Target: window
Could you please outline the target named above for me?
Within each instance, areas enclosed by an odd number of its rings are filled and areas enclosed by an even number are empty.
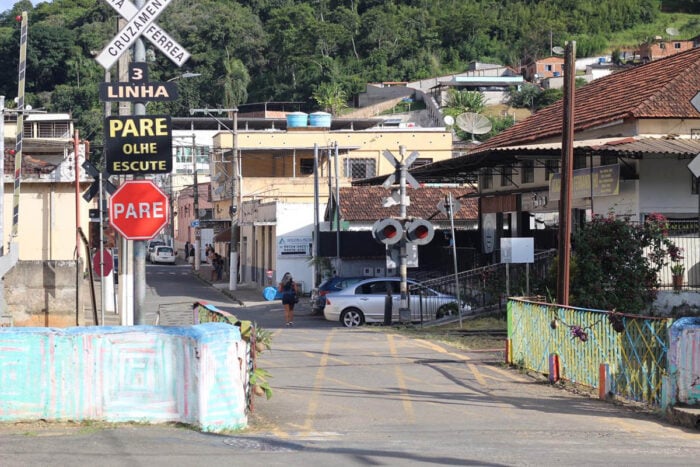
[[[552,72],[553,70],[553,65],[549,64],[548,64],[544,66],[545,71]]]
[[[511,166],[505,166],[502,168],[501,179],[501,186],[508,186],[512,185],[513,181],[512,182],[513,176],[513,167]]]
[[[675,42],[674,44],[674,48],[677,49],[681,49],[681,43],[679,42]]]
[[[300,173],[303,175],[308,175],[313,174],[314,170],[314,160],[310,158],[305,158],[307,159],[301,159],[300,162]]]
[[[559,172],[559,161],[557,160],[546,160],[545,163],[545,181],[549,181],[551,177],[551,175]]]
[[[347,158],[344,167],[344,176],[350,178],[357,179],[368,178],[376,175],[376,164],[374,159],[358,159]]]
[[[521,164],[521,183],[534,183],[534,161],[523,161]]]
[[[573,160],[573,170],[585,168],[587,167],[587,162],[586,157],[574,157]]]
[[[483,169],[482,175],[481,186],[486,189],[493,188],[493,172],[491,168],[485,168],[487,169]]]

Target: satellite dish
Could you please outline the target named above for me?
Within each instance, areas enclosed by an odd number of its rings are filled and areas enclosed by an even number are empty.
[[[492,123],[488,118],[478,113],[467,112],[461,114],[456,117],[456,125],[462,130],[471,134],[472,136],[472,141],[474,141],[474,135],[488,133],[492,128]]]
[[[444,121],[445,125],[450,126],[454,125],[455,121],[453,117],[449,115],[448,115],[443,118],[443,123]]]
[[[559,46],[554,46],[552,49],[552,53],[558,55],[562,55],[565,53],[565,49]]]
[[[675,28],[669,27],[670,28],[666,28],[665,31],[669,36],[674,36],[679,35],[679,31]]]

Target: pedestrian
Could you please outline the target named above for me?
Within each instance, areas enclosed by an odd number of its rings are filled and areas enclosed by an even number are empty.
[[[286,272],[278,286],[278,291],[282,293],[282,301],[284,308],[286,326],[293,326],[294,311],[294,307],[298,300],[298,294],[297,285],[290,272]]]
[[[214,255],[213,264],[215,275],[217,281],[221,281],[222,279],[223,267],[223,259],[220,254],[216,253]]]
[[[186,262],[189,256],[190,248],[191,243],[190,245],[189,239],[188,241],[186,241],[184,248],[184,255]]]

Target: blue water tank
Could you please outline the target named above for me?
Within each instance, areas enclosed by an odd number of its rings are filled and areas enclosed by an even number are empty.
[[[295,128],[306,127],[308,123],[308,114],[301,112],[291,112],[293,113],[288,113],[286,117],[287,121],[287,128]]]
[[[309,126],[314,127],[331,128],[331,114],[326,112],[314,112],[309,115]]]
[[[598,60],[598,64],[600,64],[601,65],[606,63],[606,58],[604,57],[600,57]]]
[[[562,76],[561,75],[561,73],[557,71],[555,71],[554,73],[553,71],[553,76],[556,77]]]

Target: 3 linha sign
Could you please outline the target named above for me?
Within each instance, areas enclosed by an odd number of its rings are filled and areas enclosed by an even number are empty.
[[[105,118],[105,146],[106,150],[107,172],[113,175],[170,173],[172,169],[172,128],[170,116],[123,116]]]

